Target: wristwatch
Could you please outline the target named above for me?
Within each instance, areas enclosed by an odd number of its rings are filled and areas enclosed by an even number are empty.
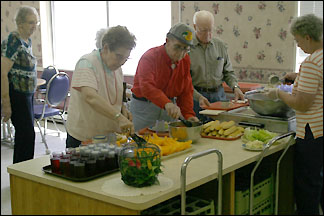
[[[235,88],[239,88],[239,89],[241,88],[237,85],[234,85],[233,90],[233,92]]]

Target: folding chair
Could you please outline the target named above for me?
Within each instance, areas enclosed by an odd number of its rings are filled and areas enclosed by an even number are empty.
[[[59,115],[63,122],[66,131],[65,118],[64,120],[65,107],[67,95],[69,91],[69,76],[63,72],[59,72],[52,77],[47,84],[45,100],[40,104],[34,104],[34,117],[41,134],[43,143],[45,144],[46,150],[46,154],[50,154],[46,140],[45,136],[46,124],[47,118],[50,118],[53,122],[59,134],[60,134],[60,130],[58,129],[55,121],[53,117]],[[44,127],[44,132],[42,131],[40,123],[43,119],[45,120]],[[56,108],[64,101],[63,109]]]

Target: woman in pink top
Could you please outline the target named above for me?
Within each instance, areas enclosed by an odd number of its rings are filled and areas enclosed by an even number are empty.
[[[320,199],[323,194],[322,190],[323,180],[323,84],[323,20],[312,14],[309,14],[295,19],[291,26],[291,32],[297,44],[305,53],[310,54],[302,63],[296,76],[288,75],[285,78],[295,78],[294,86],[291,94],[275,89],[271,89],[267,94],[270,99],[281,99],[289,106],[296,110],[297,134],[295,149],[294,174],[295,175],[294,186],[297,210],[297,214],[308,215],[318,215]]]
[[[128,131],[134,134],[134,128],[131,113],[127,110],[122,101],[123,95],[123,75],[121,67],[127,60],[132,50],[135,46],[135,36],[129,32],[127,28],[123,26],[116,26],[99,32],[99,37],[97,34],[97,45],[99,49],[94,50],[90,53],[83,55],[77,63],[73,75],[71,85],[71,93],[68,110],[67,127],[67,134],[66,147],[76,147],[80,145],[82,141],[87,141],[97,135],[106,135],[112,132],[123,132]]]

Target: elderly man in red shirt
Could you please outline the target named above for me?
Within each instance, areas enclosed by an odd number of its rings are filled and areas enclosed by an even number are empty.
[[[188,54],[193,43],[192,41],[194,32],[192,28],[187,25],[182,23],[178,23],[171,28],[167,34],[166,43],[160,46],[152,48],[145,52],[139,61],[136,73],[134,79],[134,84],[132,90],[132,98],[130,104],[130,110],[132,114],[135,131],[148,127],[154,126],[157,120],[173,121],[181,116],[190,121],[197,122],[199,121],[193,110],[193,87],[190,72],[190,58]]]

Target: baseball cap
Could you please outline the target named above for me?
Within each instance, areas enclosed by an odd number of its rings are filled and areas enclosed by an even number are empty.
[[[167,35],[171,34],[172,35],[180,41],[185,44],[190,45],[188,46],[193,46],[193,39],[194,29],[189,26],[183,23],[177,23],[170,29]]]

